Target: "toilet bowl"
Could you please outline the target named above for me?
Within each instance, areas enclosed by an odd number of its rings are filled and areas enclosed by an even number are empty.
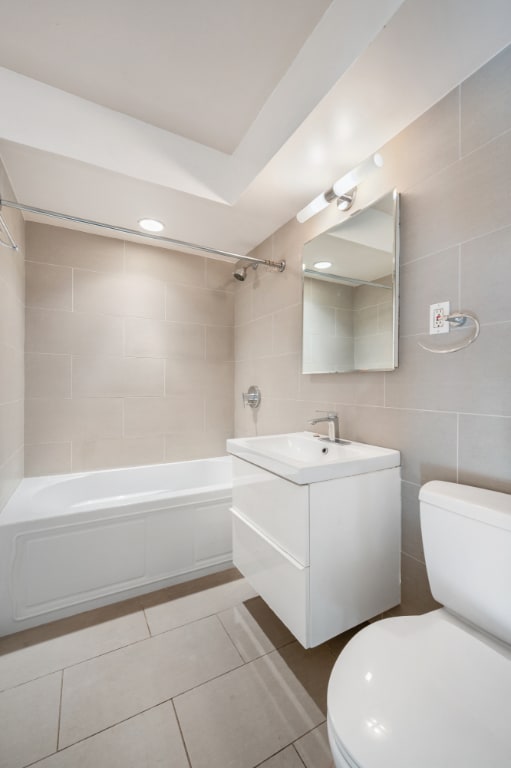
[[[511,764],[511,728],[509,720],[511,693],[511,495],[434,481],[420,489],[421,523],[428,574],[433,595],[444,607],[423,615],[391,618],[367,626],[348,643],[335,664],[328,686],[327,715],[328,736],[336,768],[502,768]]]

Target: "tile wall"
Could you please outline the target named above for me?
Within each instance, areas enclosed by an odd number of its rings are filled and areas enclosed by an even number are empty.
[[[225,453],[225,440],[233,432],[233,293],[232,264],[220,261],[37,223],[28,223],[26,274],[26,476],[79,471],[217,456]]]
[[[511,111],[511,46],[482,68],[381,149],[386,166],[360,186],[357,202],[361,208],[394,187],[401,193],[400,367],[392,373],[301,375],[301,250],[303,243],[338,221],[339,213],[329,209],[301,226],[294,219],[261,244],[252,255],[288,261],[284,274],[251,273],[246,282],[236,287],[235,400],[236,433],[241,436],[304,429],[316,409],[337,409],[343,437],[402,450],[403,541],[403,612],[422,612],[432,605],[427,585],[419,523],[418,489],[430,479],[449,480],[511,493]],[[474,311],[481,321],[481,337],[467,349],[450,355],[435,355],[422,350],[417,343],[427,329],[429,304],[450,299],[451,307]],[[238,395],[252,383],[261,386],[262,404],[259,413],[242,409]]]
[[[14,210],[2,206],[1,213],[19,249],[18,253],[6,247],[0,247],[0,510],[14,491],[23,475],[24,374],[23,355],[25,326],[24,315],[24,224],[21,215]],[[0,196],[7,200],[14,200],[14,195],[2,164],[0,162]],[[7,240],[4,234],[0,233],[1,240]]]

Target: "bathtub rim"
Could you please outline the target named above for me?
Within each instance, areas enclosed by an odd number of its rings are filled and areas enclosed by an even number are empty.
[[[178,462],[171,462],[70,473],[23,478],[18,487],[0,513],[0,528],[7,526],[24,526],[39,522],[60,520],[65,521],[69,518],[96,519],[98,515],[102,515],[115,509],[119,510],[119,515],[148,511],[154,511],[168,507],[192,504],[195,497],[206,494],[211,498],[220,499],[232,494],[232,481],[205,485],[200,485],[177,491],[165,491],[150,498],[133,501],[127,496],[122,500],[118,499],[114,504],[114,497],[100,498],[97,505],[82,510],[69,505],[40,507],[35,513],[38,493],[57,486],[61,483],[70,483],[74,480],[87,478],[92,480],[97,476],[115,475],[140,470],[162,469],[167,466],[178,467],[182,465],[209,463],[232,464],[230,455],[224,456]]]

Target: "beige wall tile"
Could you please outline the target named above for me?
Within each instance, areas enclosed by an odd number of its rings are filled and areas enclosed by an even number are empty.
[[[156,320],[149,320],[138,318],[125,318],[126,354],[135,357],[158,357],[179,360],[179,365],[185,369],[184,360],[188,361],[203,360],[205,355],[205,328],[198,324],[175,322],[167,322]]]
[[[509,87],[509,73],[511,66],[511,46],[508,46],[498,55],[485,66],[465,81],[461,87],[461,140],[463,155],[471,152],[511,128],[511,91]]]
[[[2,508],[16,489],[24,474],[24,451],[23,448],[14,451],[3,465],[0,465],[0,509]]]
[[[271,315],[249,322],[243,325],[237,325],[235,331],[235,360],[242,360],[248,357],[254,358],[267,356],[273,354],[273,319]]]
[[[124,304],[123,307],[123,314],[127,316],[145,317],[149,318],[164,319],[165,315],[165,291],[164,284],[160,281],[152,277],[145,277],[138,275],[127,274],[125,277],[122,292]]]
[[[509,460],[511,441],[511,419],[509,418],[461,414],[459,418],[459,472],[458,479],[460,483],[491,489],[511,494],[511,464]]]
[[[213,432],[216,430],[225,432],[232,431],[234,426],[233,409],[233,400],[232,395],[222,397],[208,396],[205,400],[205,430]]]
[[[302,311],[301,304],[286,308],[273,314],[273,351],[275,355],[296,354],[301,354],[302,326]]]
[[[402,265],[400,273],[399,333],[403,336],[429,333],[429,305],[443,301],[450,301],[452,311],[461,307],[459,293],[459,248],[455,247],[445,251]]]
[[[474,311],[482,324],[511,320],[511,304],[508,287],[511,283],[511,226],[495,232],[470,241],[461,245],[461,266],[460,307]]]
[[[204,409],[203,400],[195,397],[141,398],[127,398],[125,402],[125,435],[130,436],[161,435],[172,432],[183,432],[188,429],[198,431],[204,430]]]
[[[194,394],[206,397],[217,397],[222,396],[232,398],[234,381],[234,364],[230,362],[204,361],[200,360],[187,362],[186,368],[182,366],[179,360],[166,360],[165,379],[165,393],[168,397]]]
[[[509,159],[511,152],[511,131],[503,135],[409,190],[403,198],[401,221],[401,257],[402,263],[448,248],[459,243],[509,225],[509,202],[511,195],[511,175],[509,171]]]
[[[509,349],[511,342],[511,322],[483,327],[480,338],[473,345],[454,354],[446,355],[433,354],[418,348],[416,336],[401,339],[401,363],[398,370],[387,376],[386,385],[386,404],[392,407],[416,408],[482,414],[511,416],[511,407],[507,384],[511,376],[511,360],[509,355],[502,354],[502,350]]]
[[[2,368],[0,370],[0,402],[6,403],[18,400],[23,398],[24,388],[24,357],[22,348],[7,346],[3,346],[1,353]]]
[[[255,361],[255,372],[256,382],[260,387],[263,397],[298,399],[299,383],[300,359],[299,355],[283,355],[260,358]]]
[[[234,330],[232,326],[205,326],[205,354],[206,360],[225,361],[234,361]]]
[[[142,275],[159,281],[205,287],[206,283],[206,258],[197,255],[182,253],[176,251],[148,245],[128,242],[126,246],[126,269],[128,273],[138,276]]]
[[[74,310],[78,312],[164,319],[164,284],[160,281],[144,275],[128,274],[103,274],[96,272],[81,270],[74,270],[73,282]]]
[[[234,266],[234,261],[227,262],[222,260],[211,258],[205,259],[206,273],[206,287],[210,289],[234,292],[237,282],[233,276]]]
[[[343,434],[353,440],[395,449],[401,452],[402,480],[421,485],[430,480],[440,480],[456,482],[457,472],[457,415],[452,413],[416,410],[407,410],[403,408],[375,407],[358,406],[354,408],[344,410],[340,421],[346,428]]]
[[[226,440],[233,436],[233,431],[216,430],[212,431],[197,431],[185,430],[187,431],[173,433],[166,435],[165,461],[170,462],[175,462],[217,457],[226,455]]]
[[[0,302],[0,347],[7,346],[18,348],[23,348],[23,341],[25,321],[24,315],[25,311],[24,302],[19,297],[13,287],[2,280],[0,282],[0,296],[2,300]]]
[[[121,272],[123,268],[124,242],[118,239],[90,234],[57,226],[28,222],[27,227],[27,258],[33,261],[57,265],[80,268],[103,272]]]
[[[78,399],[35,399],[26,401],[26,417],[27,427],[25,437],[27,443],[64,442],[76,439],[93,439],[113,437],[122,437],[123,427],[123,400],[119,398],[94,398],[90,399],[80,398]]]
[[[71,354],[73,350],[72,335],[72,327],[73,313],[69,311],[26,307],[26,351],[40,353]]]
[[[208,382],[205,377],[205,364],[204,360],[193,360],[187,361],[186,367],[182,365],[180,360],[172,359],[165,360],[165,396],[171,396],[197,395],[197,397],[202,397],[204,391],[208,386]]]
[[[381,187],[382,193],[394,187],[407,198],[410,187],[442,170],[460,157],[459,136],[459,89],[455,89],[396,136],[383,147],[384,165],[373,178]]]
[[[167,283],[166,288],[166,319],[169,321],[191,323],[198,323],[211,326],[221,325],[222,326],[233,325],[234,311],[234,301],[233,294],[225,291],[210,290]]]
[[[123,320],[119,317],[42,309],[26,308],[26,348],[28,352],[35,352],[65,354],[91,354],[122,355],[124,342],[123,329]]]
[[[132,438],[126,437],[121,439],[107,439],[88,441],[74,441],[73,446],[72,471],[76,472],[151,464],[161,463],[164,459],[164,437],[150,437]]]
[[[23,448],[24,412],[24,408],[23,399],[9,403],[0,404],[0,466],[9,460],[12,454]]]
[[[130,397],[143,396],[154,397],[163,396],[164,390],[164,360],[145,358],[128,358],[101,356],[84,356],[73,357],[73,397]]]
[[[234,308],[235,322],[238,326],[247,323],[253,319],[253,312],[252,301],[254,290],[254,288],[251,282],[246,282],[244,283],[240,283],[236,286],[234,294]]]
[[[72,463],[71,459],[72,449],[71,441],[64,443],[46,443],[35,445],[25,444],[25,476],[29,477],[67,473],[72,472]]]
[[[36,307],[57,310],[71,310],[73,298],[72,277],[72,272],[70,268],[37,263],[26,261],[26,306],[31,307]]]
[[[71,398],[71,356],[66,355],[27,353],[25,357],[25,371],[26,381],[25,392],[27,398]]]
[[[254,289],[252,296],[252,314],[255,319],[301,302],[302,292],[302,279],[301,258],[295,258],[295,263],[288,261],[285,272],[281,273],[264,272],[261,276],[257,275],[252,282]]]

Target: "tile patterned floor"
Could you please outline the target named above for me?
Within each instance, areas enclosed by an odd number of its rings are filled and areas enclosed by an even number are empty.
[[[326,731],[326,689],[330,671],[350,633],[306,652],[234,568],[217,574],[0,639],[0,768],[24,768],[29,765],[45,768],[271,768],[331,768]]]

